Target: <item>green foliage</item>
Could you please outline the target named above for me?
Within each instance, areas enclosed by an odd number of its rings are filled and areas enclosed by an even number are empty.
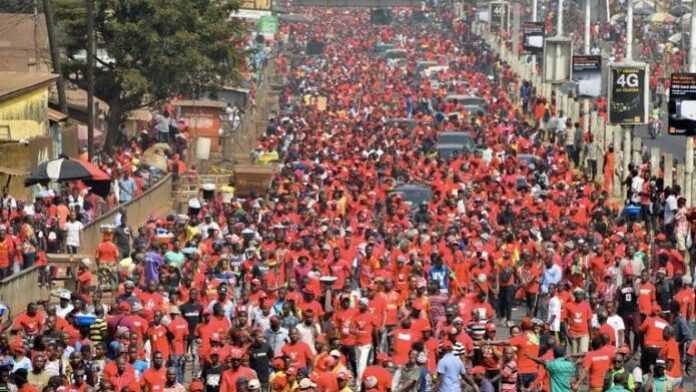
[[[178,95],[194,97],[207,88],[235,80],[242,55],[232,44],[242,35],[241,26],[228,17],[238,6],[238,0],[95,0],[95,26],[97,47],[95,95],[108,103],[119,119],[128,111],[144,105]],[[53,0],[57,19],[64,39],[61,43],[67,54],[63,68],[64,75],[72,82],[83,88],[87,88],[85,55],[87,46],[87,20],[84,0]]]

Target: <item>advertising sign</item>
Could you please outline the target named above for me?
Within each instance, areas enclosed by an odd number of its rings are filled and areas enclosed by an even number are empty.
[[[671,75],[668,109],[668,133],[679,135],[692,135],[696,134],[696,73],[676,73]]]
[[[623,64],[615,64],[610,67],[609,100],[609,123],[616,125],[636,125],[648,123],[649,104],[648,85],[649,87],[648,74],[648,68],[647,64],[640,63],[627,65]]]
[[[543,60],[543,77],[545,82],[561,84],[569,81],[571,76],[572,58],[572,43],[569,38],[561,37],[553,37],[544,40]]]
[[[595,98],[600,96],[602,92],[602,61],[601,56],[585,55],[577,55],[572,57],[572,80],[577,83],[577,96],[584,98]]]
[[[523,43],[523,49],[528,52],[533,53],[540,53],[543,51],[544,43],[544,39],[545,31],[543,22],[533,22],[529,21],[522,24]]]
[[[493,32],[508,31],[510,23],[509,16],[509,4],[506,2],[491,2],[490,5],[490,30]]]

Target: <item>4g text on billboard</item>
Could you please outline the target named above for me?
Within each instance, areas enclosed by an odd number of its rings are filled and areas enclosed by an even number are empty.
[[[648,85],[648,68],[647,64],[630,64],[632,65],[615,64],[611,66],[610,75],[609,102],[609,122],[616,125],[636,125],[648,123],[649,104]]]
[[[493,2],[489,4],[490,10],[489,14],[490,20],[490,29],[492,32],[509,31],[510,19],[509,20],[510,12],[509,3],[505,2]]]

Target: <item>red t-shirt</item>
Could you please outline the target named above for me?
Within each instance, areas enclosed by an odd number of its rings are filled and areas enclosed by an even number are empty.
[[[589,322],[591,319],[592,312],[588,303],[584,301],[579,303],[572,301],[566,302],[566,320],[568,324],[569,337],[577,337],[589,335]]]
[[[96,256],[100,263],[104,263],[111,264],[117,262],[119,256],[118,249],[114,243],[110,241],[102,241],[98,246],[96,252]]]
[[[354,316],[352,324],[351,329],[356,338],[355,341],[357,345],[367,345],[372,343],[372,339],[373,331],[377,326],[377,319],[371,312],[359,313]]]
[[[290,359],[290,365],[298,369],[302,369],[307,368],[309,363],[311,363],[313,356],[314,356],[309,346],[305,342],[299,341],[293,344],[288,343],[283,346],[281,350],[284,355]]]
[[[611,360],[614,354],[615,350],[612,346],[605,346],[597,350],[588,352],[583,359],[583,366],[589,373],[590,388],[602,388],[604,381],[604,377],[607,371],[611,366]]]
[[[163,365],[159,370],[153,368],[149,368],[143,372],[142,376],[141,381],[143,388],[148,387],[149,392],[163,392],[166,380],[166,369]]]
[[[240,366],[237,370],[231,369],[224,371],[222,375],[222,381],[220,387],[219,392],[236,392],[236,383],[238,379],[244,378],[248,380],[256,379],[257,377],[255,371],[248,367]]]
[[[663,339],[663,332],[664,328],[670,324],[661,318],[657,317],[647,317],[643,322],[640,327],[640,331],[644,333],[644,344],[647,346],[659,347],[663,347],[665,342]]]
[[[535,362],[528,358],[524,353],[537,358],[539,354],[539,343],[533,343],[523,332],[523,334],[510,338],[509,343],[512,346],[516,347],[517,351],[517,358],[518,370],[520,374],[537,373],[538,368]]]
[[[397,365],[405,365],[409,359],[409,353],[414,343],[421,340],[421,334],[411,329],[399,328],[393,331],[393,339],[394,343],[393,352],[393,362]]]
[[[390,372],[381,366],[374,365],[366,367],[363,373],[363,381],[369,377],[373,376],[378,379],[377,390],[380,392],[385,392],[389,389],[391,389],[392,383],[392,376]]]
[[[188,324],[184,318],[180,317],[175,317],[170,323],[167,327],[169,333],[173,336],[172,345],[172,352],[174,355],[181,356],[185,354],[185,345],[186,339],[189,333]]]

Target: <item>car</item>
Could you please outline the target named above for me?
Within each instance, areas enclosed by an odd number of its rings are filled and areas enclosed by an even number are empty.
[[[437,140],[438,144],[456,144],[461,145],[465,148],[466,152],[473,152],[476,148],[476,144],[471,135],[467,132],[448,131],[450,132],[442,132],[438,134]]]
[[[419,74],[426,69],[433,66],[437,66],[439,62],[428,60],[421,60],[416,62],[416,72]]]
[[[485,112],[488,106],[486,102],[483,98],[477,96],[469,95],[450,94],[444,98],[449,102],[455,102],[463,106],[466,112],[470,113]]]
[[[440,158],[446,160],[450,159],[456,155],[463,154],[469,152],[465,146],[461,144],[451,143],[437,143],[434,147],[434,149],[437,153]]]
[[[411,208],[414,209],[424,202],[431,202],[433,195],[432,189],[426,185],[414,183],[406,183],[396,186],[389,194],[400,194],[403,200],[410,204]]]
[[[426,78],[431,79],[438,73],[440,72],[447,71],[449,70],[449,66],[445,65],[433,65],[428,67],[422,71]]]

